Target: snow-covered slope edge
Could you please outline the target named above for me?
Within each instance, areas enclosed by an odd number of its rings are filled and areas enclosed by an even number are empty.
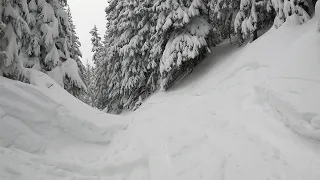
[[[315,19],[302,26],[296,25],[293,23],[287,22],[277,30],[272,30],[258,41],[250,45],[240,58],[247,61],[248,63],[255,64],[254,72],[252,74],[255,79],[252,83],[254,90],[255,98],[259,100],[262,106],[267,106],[272,111],[275,118],[280,120],[297,133],[308,138],[320,141],[320,72],[320,55],[318,49],[320,46],[320,36],[316,26]]]
[[[102,156],[103,153],[112,139],[115,133],[126,128],[128,124],[124,119],[117,118],[94,109],[88,106],[75,98],[63,89],[48,76],[38,71],[30,70],[33,85],[7,79],[0,76],[0,180],[13,179],[20,179],[28,180],[40,178],[41,179],[50,179],[67,173],[66,178],[84,177],[76,174],[72,171],[85,171],[81,164],[88,164],[88,162],[80,163],[82,158],[86,159],[84,154],[92,153],[95,154],[88,159],[94,158],[98,155]],[[91,174],[84,176],[94,176]]]
[[[29,71],[31,75],[31,84],[36,85],[39,90],[41,90],[41,93],[45,94],[52,99],[58,103],[61,104],[71,111],[77,116],[93,123],[100,126],[113,126],[117,125],[121,126],[126,125],[129,123],[128,119],[123,118],[119,116],[104,113],[96,109],[89,106],[71,95],[65,90],[57,83],[47,75],[41,72],[36,70],[30,69]]]
[[[1,140],[0,145],[6,147],[13,147],[32,153],[43,153],[46,148],[46,144],[51,140],[61,140],[68,138],[72,138],[80,141],[102,143],[110,142],[111,138],[107,128],[100,128],[91,123],[79,118],[70,112],[63,104],[59,104],[31,85],[24,84],[19,82],[0,77],[0,115],[1,119],[0,124],[0,134]]]

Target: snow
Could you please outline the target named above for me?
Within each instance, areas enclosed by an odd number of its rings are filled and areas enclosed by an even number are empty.
[[[270,4],[268,1],[267,10],[270,11],[271,9],[270,5],[271,6],[272,4],[273,8],[277,11],[276,16],[274,20],[274,27],[277,28],[281,26],[286,19],[290,19],[291,20],[295,23],[298,24],[302,24],[306,22],[310,19],[310,15],[309,17],[308,13],[299,5],[303,3],[308,6],[308,1],[301,1],[300,4],[296,4],[296,2],[294,1],[284,1],[284,2],[276,0],[272,0],[272,3]]]
[[[63,74],[62,74],[60,66],[56,66],[56,67],[51,70],[52,71],[47,71],[48,76],[49,76],[53,79],[62,87],[64,87],[63,76]]]
[[[72,96],[66,91],[54,80],[45,74],[36,70],[30,69],[32,76],[31,80],[31,84],[38,86],[37,88],[43,93],[50,97],[48,98],[54,99],[57,103],[61,104],[71,111],[75,113],[75,115],[82,119],[88,120],[93,123],[99,126],[126,125],[130,121],[119,118],[119,116],[112,115],[103,113],[98,110],[92,108],[86,104],[82,103],[81,101],[76,98]],[[94,118],[93,120],[92,115]]]
[[[30,69],[32,86],[0,77],[0,121],[0,179],[10,179],[33,180],[41,179],[114,180],[207,180],[218,179],[233,180],[237,179],[254,180],[260,179],[271,180],[318,180],[320,176],[319,116],[320,94],[320,68],[318,48],[320,44],[320,35],[317,30],[317,20],[311,20],[300,26],[291,21],[287,21],[278,29],[272,29],[253,42],[240,49],[235,43],[229,44],[225,42],[213,49],[211,54],[187,77],[171,90],[165,93],[160,92],[150,98],[134,113],[123,116],[115,116],[102,113],[82,103],[70,95],[46,75],[38,71]]]
[[[317,1],[315,7],[315,17],[317,21],[318,27],[319,32],[320,30],[320,1]]]
[[[63,72],[62,74],[71,78],[74,84],[76,84],[77,87],[80,87],[86,90],[86,86],[85,85],[82,81],[78,73],[78,66],[76,61],[70,58],[69,58],[64,62],[62,64],[61,70],[63,70]]]
[[[37,11],[37,5],[35,1],[36,0],[31,0],[28,5],[30,10],[33,11]]]
[[[13,29],[13,25],[11,23],[7,25],[7,27],[4,38],[2,39],[8,39],[6,51],[7,57],[8,58],[4,59],[4,62],[1,62],[7,67],[8,67],[12,65],[14,61],[15,55],[17,55],[16,48],[17,48],[17,44],[15,40],[16,38],[16,34],[15,34]]]
[[[84,88],[82,89],[86,90],[86,87],[82,81],[78,73],[78,69],[77,62],[74,60],[70,58],[69,57],[66,61],[62,62],[60,66],[59,65],[54,68],[50,71],[47,71],[47,74],[53,79],[62,87],[64,87],[64,82],[63,80],[65,76],[67,76],[71,79],[72,83],[79,87]],[[52,53],[51,52],[55,52],[57,51],[50,51],[50,53],[46,56],[46,58],[52,55]],[[57,60],[59,60],[59,56],[53,55],[54,57],[51,58],[57,58]],[[56,50],[56,49],[54,46],[53,48]]]

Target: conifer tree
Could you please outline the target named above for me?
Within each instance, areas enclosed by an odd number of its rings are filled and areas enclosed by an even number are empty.
[[[98,107],[102,108],[105,107],[107,112],[118,113],[124,110],[130,110],[135,106],[135,102],[139,100],[139,96],[146,97],[148,93],[157,89],[158,69],[158,62],[156,58],[160,59],[151,50],[154,46],[153,42],[149,40],[155,31],[155,21],[152,19],[154,14],[152,11],[152,1],[143,1],[139,0],[129,1],[115,1],[110,2],[108,7],[106,8],[107,18],[107,29],[105,39],[106,55],[104,63],[101,69],[104,69],[105,74],[101,74],[98,79],[99,89]],[[107,82],[104,86],[102,82]],[[157,57],[153,59],[149,57]]]
[[[240,9],[236,16],[234,24],[235,31],[241,30],[241,35],[242,33],[245,37],[246,36],[252,35],[254,41],[257,37],[257,28],[258,18],[256,8],[256,0],[241,0],[240,3]]]
[[[87,92],[82,94],[80,99],[87,104],[93,107],[97,106],[96,105],[95,101],[96,97],[96,91],[97,93],[96,86],[96,77],[95,68],[89,64],[88,59],[85,66],[84,75],[84,83],[86,84],[87,88]]]
[[[31,20],[30,14],[26,0],[24,1],[14,2],[9,0],[5,0],[0,2],[0,62],[0,75],[19,80],[29,82],[30,78],[28,72],[25,68],[21,57],[19,52],[21,47],[25,47],[28,42],[31,33],[28,24]]]
[[[106,10],[107,18],[107,29],[104,42],[105,52],[104,60],[102,65],[98,67],[98,75],[97,84],[99,88],[97,98],[98,108],[106,108],[105,111],[113,113],[119,113],[124,110],[128,110],[135,109],[145,97],[159,88],[160,83],[166,86],[178,75],[193,68],[199,59],[203,59],[208,49],[208,35],[212,29],[208,22],[208,8],[206,7],[207,1],[191,0],[183,2],[169,1],[160,0],[160,1],[149,0],[145,1],[140,0],[126,1],[111,0]]]
[[[5,0],[1,2],[1,21],[5,25],[1,27],[4,33],[1,39],[2,48],[1,51],[1,74],[12,79],[26,80],[30,81],[27,68],[33,68],[45,72],[55,80],[63,87],[67,90],[70,86],[86,89],[78,73],[78,69],[76,61],[72,59],[67,45],[68,39],[68,31],[69,27],[68,16],[64,8],[67,4],[66,1],[50,0],[23,0],[17,1]]]
[[[78,68],[78,72],[82,81],[84,82],[84,74],[86,70],[86,69],[82,62],[81,61],[82,54],[80,50],[81,42],[80,44],[79,38],[76,33],[76,28],[73,22],[70,8],[68,6],[67,10],[68,20],[69,25],[67,31],[67,40],[68,38],[67,45],[68,50],[70,53],[70,58],[76,61],[77,66]],[[65,87],[68,87],[68,89],[65,89],[78,98],[84,97],[83,93],[84,94],[88,93],[82,88],[77,87],[76,85],[69,81],[66,81],[67,79],[65,78]]]
[[[101,40],[101,38],[98,32],[96,25],[94,25],[94,27],[90,32],[91,36],[92,50],[93,54],[94,52],[93,57],[93,61],[96,66],[99,66],[102,61],[103,57],[103,46]]]
[[[232,39],[231,38],[231,36],[234,32],[233,27],[234,18],[236,14],[240,7],[239,8],[240,1],[238,0],[219,0],[217,1],[210,1],[208,5],[211,11],[210,10],[210,17],[213,17],[211,23],[218,32],[222,40],[228,38]],[[211,15],[212,12],[213,15]]]
[[[166,1],[158,1],[155,5],[155,9],[160,12],[156,27],[157,31],[164,39],[165,46],[160,63],[161,82],[161,86],[164,90],[176,76],[175,74],[180,71],[186,71],[186,69],[192,69],[198,58],[203,59],[198,55],[205,55],[208,48],[207,37],[211,28],[208,22],[207,6],[201,0],[175,1]]]

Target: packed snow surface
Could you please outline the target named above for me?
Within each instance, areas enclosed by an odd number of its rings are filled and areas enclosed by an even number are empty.
[[[159,93],[148,99],[136,112],[123,116],[116,116],[104,114],[78,101],[63,90],[46,75],[36,71],[31,71],[34,86],[2,78],[0,80],[0,180],[48,180],[52,179],[67,180],[278,180],[320,180],[320,174],[320,92],[320,35],[317,30],[317,22],[312,20],[306,24],[298,26],[288,21],[277,30],[272,29],[257,40],[243,48],[237,48],[235,44],[224,43],[213,49],[211,55],[200,64],[194,72],[166,93]]]

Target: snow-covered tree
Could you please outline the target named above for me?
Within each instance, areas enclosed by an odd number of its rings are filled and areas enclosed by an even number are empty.
[[[27,2],[26,0],[16,1],[6,0],[2,0],[0,6],[0,75],[8,77],[13,79],[17,79],[28,82],[30,80],[30,76],[28,75],[28,71],[24,68],[22,59],[20,57],[20,49],[27,44],[30,36],[30,29],[28,25],[31,20]]]
[[[208,5],[210,9],[209,13],[211,18],[211,20],[210,24],[212,24],[220,36],[221,39],[231,38],[231,36],[233,33],[233,24],[234,18],[236,14],[240,7],[239,8],[240,1],[238,0],[219,0],[217,1],[210,1]]]
[[[161,80],[161,85],[164,90],[176,76],[175,74],[181,70],[184,71],[193,67],[199,55],[204,55],[208,46],[206,39],[211,27],[207,21],[208,18],[206,5],[200,0],[174,1],[170,1],[160,0],[155,3],[154,7],[159,14],[157,21],[156,31],[164,38],[165,49],[164,49],[160,64]]]
[[[257,28],[258,18],[256,8],[257,5],[256,0],[241,0],[240,3],[240,9],[236,16],[234,23],[234,27],[235,31],[241,30],[241,34],[242,34],[245,36],[252,35],[254,41],[257,37]],[[262,3],[264,2],[262,1],[261,1]]]
[[[80,95],[82,96],[78,99],[80,99],[87,104],[93,107],[97,106],[96,105],[96,95],[97,91],[96,82],[97,75],[95,71],[95,67],[91,66],[87,59],[87,62],[85,66],[84,75],[84,83],[86,84],[87,88],[87,92]]]
[[[286,20],[290,18],[293,22],[297,24],[301,24],[309,20],[310,16],[305,9],[309,6],[313,6],[313,4],[309,4],[307,0],[290,0],[292,1],[284,0],[269,0],[267,6],[268,10],[275,10],[276,14],[276,16],[274,20],[274,27],[277,28],[281,26]]]
[[[98,93],[98,108],[105,108],[106,112],[118,113],[124,110],[128,110],[135,109],[141,102],[148,95],[159,88],[160,82],[166,88],[176,77],[193,68],[198,61],[204,58],[208,49],[209,43],[214,42],[209,36],[212,32],[217,33],[208,22],[209,16],[207,5],[209,0],[170,1],[162,0],[126,0],[122,1],[116,0],[112,0],[106,9],[107,27],[104,44],[105,50],[105,54],[103,64],[98,67],[98,77],[97,84],[99,88]]]
[[[80,44],[79,38],[77,35],[76,31],[76,27],[73,22],[72,17],[71,11],[69,7],[68,6],[67,10],[69,26],[67,35],[68,39],[67,45],[70,53],[70,57],[73,59],[78,63],[79,62],[81,63],[81,67],[79,64],[78,66],[80,71],[84,70],[85,68],[81,61],[82,55],[81,51],[80,50],[81,42]],[[81,74],[80,75],[81,77]]]
[[[287,19],[291,19],[295,24],[301,24],[305,22],[311,18],[307,11],[312,12],[308,9],[313,9],[314,4],[309,4],[307,0],[262,0],[258,1],[254,0],[241,0],[240,5],[240,9],[235,19],[234,25],[236,31],[240,30],[246,36],[253,33],[254,39],[257,37],[257,26],[261,18],[259,18],[259,14],[261,14],[261,9],[265,9],[270,12],[275,10],[274,27],[276,28],[280,27]],[[262,12],[267,13],[266,10]],[[260,12],[257,10],[260,9]]]
[[[86,68],[81,61],[82,54],[80,50],[81,42],[80,44],[79,38],[76,33],[76,28],[73,22],[70,8],[68,6],[67,10],[68,20],[69,26],[68,27],[66,37],[67,35],[67,48],[70,53],[69,52],[70,58],[71,58],[76,61],[77,65],[79,71],[78,72],[82,81],[84,81],[84,73],[86,72]],[[84,97],[87,92],[82,88],[80,88],[74,84],[73,83],[69,84],[71,82],[69,81],[65,81],[65,85],[64,86],[68,89],[65,89],[78,98]]]
[[[77,62],[70,57],[70,53],[67,46],[68,38],[67,36],[69,27],[68,16],[64,7],[66,5],[66,1],[50,0],[21,0],[17,1],[9,0],[3,0],[1,3],[1,20],[4,24],[3,28],[4,32],[1,38],[2,51],[1,58],[1,74],[14,79],[28,79],[28,71],[24,68],[33,68],[45,72],[59,83],[63,87],[67,89],[66,84],[85,89],[85,87],[78,73]]]
[[[301,24],[307,21],[310,17],[307,11],[311,12],[314,5],[306,0],[245,0],[241,0],[239,10],[235,18],[234,23],[234,28],[237,33],[244,37],[253,36],[254,41],[257,37],[257,30],[267,24],[269,24],[269,19],[273,16],[273,12],[275,12],[275,17],[273,23],[274,28],[279,28],[288,18],[292,21],[297,24]]]
[[[91,35],[92,51],[94,53],[93,55],[93,59],[92,59],[95,65],[98,66],[101,64],[103,57],[103,45],[101,41],[101,38],[98,32],[96,25],[94,25],[94,27],[90,32]]]
[[[99,89],[98,107],[102,108],[106,107],[106,112],[118,113],[124,110],[131,110],[135,106],[135,102],[139,100],[140,95],[144,96],[157,88],[158,70],[158,57],[150,50],[154,47],[151,40],[150,40],[155,31],[154,13],[152,11],[152,1],[132,0],[119,1],[115,0],[110,2],[106,9],[107,17],[107,29],[105,39],[106,54],[104,64],[98,69],[101,69],[99,75],[98,81]]]
[[[121,64],[120,60],[119,60],[114,57],[119,57],[116,51],[112,52],[111,49],[112,46],[106,46],[106,49],[107,55],[104,59],[103,63],[99,66],[97,68],[97,85],[98,89],[97,94],[97,104],[96,104],[99,109],[106,109],[106,112],[118,114],[123,110],[120,106],[120,86],[121,78],[120,80],[121,72]],[[106,44],[110,45],[112,44],[108,43]]]

